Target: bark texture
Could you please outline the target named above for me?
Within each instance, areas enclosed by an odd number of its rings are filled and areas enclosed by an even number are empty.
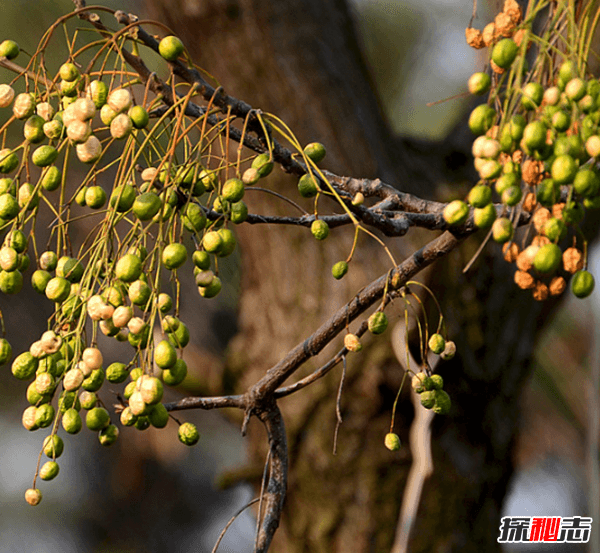
[[[181,37],[196,62],[218,79],[228,93],[283,119],[303,144],[316,140],[325,143],[329,151],[323,166],[344,175],[376,177],[423,197],[442,199],[446,184],[463,182],[468,176],[468,148],[459,129],[443,143],[425,143],[390,136],[361,55],[348,4],[342,0],[152,0],[147,3],[148,14],[169,26]],[[528,373],[529,360],[536,333],[550,304],[539,305],[512,284],[512,270],[500,259],[484,255],[465,277],[460,272],[480,241],[471,240],[454,256],[425,275],[441,299],[460,355],[440,368],[454,405],[450,417],[434,419],[434,474],[426,484],[410,551],[497,551],[499,512],[513,468],[512,455],[518,423],[520,389]],[[299,393],[278,402],[287,428],[290,453],[289,485],[283,520],[272,546],[272,552],[379,552],[391,549],[411,455],[406,444],[396,455],[383,448],[383,437],[389,428],[391,407],[403,374],[385,337],[366,346],[364,353],[349,359],[341,404],[344,421],[339,434],[337,455],[332,454],[336,398],[342,368]],[[362,237],[348,277],[338,283],[331,278],[331,266],[348,255],[353,237],[350,229],[337,230],[325,243],[316,242],[304,228],[238,227],[243,272],[238,317],[238,333],[229,346],[229,357],[220,380],[213,380],[211,393],[245,389],[363,286],[389,269],[389,261],[380,247]],[[251,212],[282,214],[290,207],[266,194],[249,190],[246,197]],[[262,473],[267,443],[261,424],[250,424],[250,448],[258,476]],[[398,261],[422,244],[427,235],[412,231],[408,237],[387,242]],[[413,412],[407,393],[402,393],[395,427],[405,445]],[[281,173],[269,177],[269,186],[294,197],[296,180]],[[390,312],[394,323],[403,321],[403,305]]]

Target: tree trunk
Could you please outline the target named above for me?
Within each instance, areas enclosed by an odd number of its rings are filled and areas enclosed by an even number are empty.
[[[392,137],[382,115],[361,55],[348,6],[343,0],[168,0],[153,0],[147,4],[150,15],[169,26],[181,37],[196,62],[219,80],[228,93],[285,120],[302,144],[317,140],[327,145],[328,154],[321,166],[343,175],[378,178],[426,198],[435,198],[435,186],[465,181],[468,145],[456,144],[458,133],[443,143],[424,143]],[[469,240],[453,257],[418,279],[430,281],[450,318],[449,335],[458,344],[458,357],[440,367],[453,403],[451,415],[434,419],[433,451],[435,470],[425,487],[410,551],[496,551],[500,508],[513,467],[511,459],[518,423],[520,390],[529,370],[529,359],[543,307],[513,285],[511,268],[500,258],[484,255],[465,277],[461,271],[482,238]],[[342,368],[300,392],[279,402],[287,428],[290,452],[290,482],[282,524],[272,545],[272,552],[382,552],[392,547],[411,456],[407,443],[413,409],[406,389],[400,399],[395,428],[404,442],[401,451],[393,455],[383,447],[383,436],[388,432],[392,407],[403,373],[390,348],[388,337],[367,343],[362,353],[350,356],[341,401],[343,419],[334,456],[335,405]],[[232,340],[222,382],[234,380],[237,391],[244,390],[364,286],[389,269],[389,259],[378,244],[361,237],[347,277],[338,282],[330,274],[332,264],[347,257],[353,240],[352,229],[336,229],[325,243],[315,241],[306,229],[242,225],[237,228],[242,258],[242,288],[238,311],[239,334]],[[246,197],[251,213],[288,214],[290,206],[271,196],[249,189]],[[411,231],[406,238],[385,241],[399,261],[424,243],[425,233]],[[250,447],[258,475],[266,457],[266,438],[260,424],[250,424]],[[269,177],[265,185],[296,199],[296,180],[280,172]],[[403,304],[390,312],[394,323],[404,321]],[[329,347],[319,359],[322,363],[333,350]],[[302,377],[315,368],[316,363],[302,370]],[[222,391],[216,383],[210,393]]]

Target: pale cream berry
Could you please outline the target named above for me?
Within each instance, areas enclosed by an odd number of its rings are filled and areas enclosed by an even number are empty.
[[[74,143],[79,144],[86,142],[90,136],[92,131],[90,124],[87,122],[81,121],[77,119],[71,122],[67,127],[67,135]]]
[[[84,377],[86,377],[90,376],[94,369],[88,365],[85,361],[82,360],[77,363],[76,367],[80,370]]]
[[[138,317],[135,317],[131,318],[127,325],[128,328],[131,333],[136,334],[140,333],[143,329],[145,327],[145,323],[142,318]]]
[[[152,181],[155,177],[158,171],[157,168],[153,167],[149,167],[145,169],[141,172],[141,177],[143,181]]]
[[[101,306],[100,311],[101,319],[105,321],[109,319],[113,316],[115,310],[113,306],[109,305],[106,305],[102,307]]]
[[[74,108],[74,104],[71,104],[65,108],[62,113],[62,117],[63,125],[67,127],[73,122],[78,120]]]
[[[76,390],[80,388],[83,382],[84,378],[84,374],[80,369],[76,367],[67,371],[64,375],[63,380],[63,388],[67,391],[72,391]]]
[[[113,323],[117,328],[121,328],[126,327],[133,315],[133,311],[131,307],[127,306],[120,306],[115,309],[112,317]]]
[[[6,84],[0,84],[0,107],[8,107],[12,102],[15,96],[14,89],[10,85]]]
[[[35,383],[35,387],[38,393],[43,395],[44,394],[51,393],[54,388],[55,383],[54,379],[50,373],[41,373],[36,376]]]
[[[90,367],[94,370],[99,369],[102,365],[103,361],[103,357],[99,349],[93,347],[89,347],[84,350],[82,354],[82,360]]]
[[[77,118],[82,121],[87,121],[91,119],[95,116],[96,112],[96,107],[94,103],[91,99],[87,98],[79,98],[72,104],[74,113]]]
[[[96,161],[101,158],[102,152],[102,146],[100,141],[92,134],[85,142],[77,145],[76,148],[76,153],[79,160],[84,163],[92,163]]]
[[[32,343],[29,350],[32,356],[38,359],[43,357],[47,354],[44,351],[41,341],[37,341],[33,343]]]
[[[132,97],[130,91],[126,89],[120,88],[112,91],[108,96],[107,103],[115,112],[120,113],[127,111],[131,107],[132,103]]]
[[[28,93],[22,93],[16,96],[13,107],[13,113],[17,119],[25,119],[31,116],[35,110],[35,103],[34,99],[32,95]]]
[[[42,102],[37,104],[36,109],[36,113],[41,117],[47,122],[51,121],[54,115],[55,111],[51,104],[47,102]]]
[[[140,391],[136,390],[132,394],[129,399],[129,406],[131,413],[137,416],[143,414],[147,408],[146,404],[143,399]]]
[[[44,352],[48,354],[52,354],[58,352],[62,345],[62,338],[53,331],[47,331],[42,334],[40,341]]]
[[[110,124],[110,133],[112,137],[118,139],[122,139],[128,136],[131,132],[133,128],[132,120],[127,114],[121,113],[112,120]]]
[[[92,320],[98,321],[102,319],[102,310],[107,304],[104,300],[100,295],[94,295],[89,298],[87,305],[87,310],[88,314]]]
[[[37,428],[36,419],[36,406],[30,406],[24,410],[22,417],[22,423],[24,427],[28,430],[34,430]]]

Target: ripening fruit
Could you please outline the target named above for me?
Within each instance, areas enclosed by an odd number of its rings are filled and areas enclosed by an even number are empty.
[[[0,45],[0,56],[5,56],[9,61],[17,57],[20,51],[19,45],[15,41],[6,39]]]
[[[110,425],[100,431],[98,437],[101,445],[105,446],[109,446],[113,444],[118,438],[119,434],[119,429],[114,425],[110,424]]]
[[[533,263],[534,268],[541,274],[549,274],[554,272],[558,268],[562,261],[562,252],[559,246],[555,244],[546,244],[541,247],[536,254]]]
[[[388,324],[388,320],[386,314],[380,311],[377,311],[370,316],[368,320],[368,328],[370,332],[377,335],[383,333],[387,328]]]
[[[150,424],[156,428],[164,428],[167,424],[169,419],[169,415],[167,410],[162,403],[158,403],[153,407],[148,416]]]
[[[183,359],[177,359],[176,363],[168,369],[164,370],[162,374],[164,383],[169,386],[176,386],[180,384],[184,380],[187,375],[187,365]]]
[[[32,154],[31,159],[34,164],[39,167],[45,167],[52,164],[58,156],[58,151],[52,146],[48,145],[44,145],[37,148]]]
[[[47,481],[54,479],[58,475],[59,471],[59,465],[54,461],[47,461],[41,466],[39,474],[41,479]]]
[[[163,250],[161,257],[163,265],[168,269],[171,270],[177,269],[183,265],[187,259],[187,249],[183,244],[177,243],[173,243],[167,245]]]
[[[57,458],[61,456],[64,449],[64,443],[62,439],[58,435],[54,434],[46,437],[43,442],[43,451],[46,456],[53,459]]]
[[[429,348],[433,353],[437,354],[441,354],[444,350],[446,342],[442,335],[435,333],[430,338],[428,344]]]
[[[478,106],[471,112],[468,123],[470,130],[477,136],[485,134],[493,125],[496,117],[496,113],[494,109],[486,104],[483,104]]]
[[[154,360],[157,366],[162,369],[168,369],[172,367],[176,363],[177,359],[177,353],[175,347],[167,340],[162,340],[156,345],[154,353]]]
[[[558,184],[567,184],[572,183],[576,175],[578,167],[576,162],[571,155],[566,154],[564,155],[559,155],[553,162],[551,168],[551,175],[553,180]]]
[[[499,41],[494,47],[492,51],[492,61],[502,69],[507,69],[514,61],[517,55],[519,48],[514,40],[506,38]]]
[[[149,121],[149,116],[147,110],[142,106],[138,105],[134,106],[129,110],[128,115],[132,122],[133,126],[137,129],[143,129],[148,125]]]
[[[86,417],[86,425],[90,430],[95,431],[99,431],[107,427],[110,423],[110,416],[107,410],[101,407],[95,407],[87,412]]]
[[[181,442],[186,445],[190,446],[194,445],[198,442],[200,437],[197,429],[195,425],[186,421],[185,423],[181,424],[178,431],[178,437]]]
[[[507,217],[502,217],[495,220],[492,226],[492,236],[494,240],[499,243],[504,243],[510,241],[514,233],[514,228],[512,222]]]
[[[334,278],[338,280],[344,277],[348,271],[348,263],[345,261],[340,261],[336,263],[335,263],[333,267],[332,268],[332,274]]]
[[[354,334],[349,333],[345,335],[344,340],[344,347],[352,352],[357,352],[361,351],[363,346],[360,342],[359,337]]]
[[[31,488],[25,491],[25,496],[26,502],[31,505],[34,506],[38,505],[42,499],[42,494],[40,490]]]
[[[449,395],[443,390],[439,389],[435,391],[435,403],[433,407],[433,411],[437,414],[444,415],[449,413],[451,405],[451,401]]]
[[[222,191],[222,197],[226,200],[232,202],[237,202],[242,200],[245,191],[244,188],[244,183],[239,179],[233,178],[229,179],[224,183]]]
[[[129,110],[132,104],[132,98],[131,94],[129,90],[124,88],[113,89],[109,95],[107,101],[107,105],[117,114],[125,112]],[[110,124],[106,123],[103,118],[103,122],[106,124]]]
[[[329,233],[329,227],[327,223],[321,219],[316,219],[311,225],[311,232],[317,240],[322,240],[326,239]]]
[[[4,108],[9,106],[12,102],[14,98],[15,94],[14,89],[10,85],[6,84],[0,84],[0,107]]]
[[[491,86],[491,78],[487,73],[481,72],[476,73],[472,74],[468,81],[468,88],[470,93],[476,95],[482,95],[488,92]]]
[[[139,220],[143,221],[147,221],[153,218],[162,208],[162,203],[158,195],[152,192],[146,192],[139,195],[135,200],[132,207],[134,213]]]
[[[314,142],[307,145],[304,149],[304,154],[315,163],[318,163],[323,160],[326,154],[326,150],[324,145],[318,142]]]
[[[401,443],[400,439],[398,435],[394,433],[387,433],[384,440],[385,447],[391,451],[396,451],[400,449]]]
[[[269,153],[266,152],[255,157],[252,163],[251,168],[258,171],[259,178],[267,177],[272,171],[274,167],[274,164]]]
[[[464,223],[467,219],[469,215],[469,208],[467,204],[461,200],[455,200],[451,202],[444,208],[443,215],[444,220],[450,225],[460,225]]]
[[[80,415],[75,408],[71,407],[64,412],[62,419],[62,425],[65,431],[70,434],[77,434],[81,430],[83,423]]]
[[[174,36],[167,36],[160,41],[158,49],[160,54],[165,60],[173,62],[184,52],[184,46],[182,42],[178,37]]]
[[[574,295],[579,298],[583,298],[587,297],[592,293],[594,289],[595,283],[593,275],[589,272],[585,270],[582,270],[575,273],[572,278],[571,283],[571,289]]]
[[[298,190],[301,196],[305,198],[311,198],[317,195],[318,189],[316,181],[314,177],[309,174],[306,174],[299,178],[298,186]]]

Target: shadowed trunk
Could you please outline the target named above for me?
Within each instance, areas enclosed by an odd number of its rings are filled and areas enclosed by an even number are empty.
[[[181,37],[196,62],[219,80],[228,93],[285,120],[302,144],[317,140],[327,145],[328,153],[322,167],[346,176],[379,177],[406,192],[439,199],[445,184],[464,182],[468,175],[468,136],[459,128],[446,142],[433,144],[393,138],[386,127],[361,56],[348,6],[343,0],[230,0],[176,1],[151,0],[148,4],[149,15],[165,23]],[[534,338],[551,304],[539,305],[512,283],[512,268],[498,257],[483,256],[465,277],[461,271],[482,238],[468,240],[451,258],[419,278],[429,282],[443,302],[450,337],[458,343],[458,357],[439,368],[454,404],[451,415],[434,419],[434,474],[426,483],[410,551],[496,551],[500,508],[513,467],[511,459],[518,423],[520,389],[527,375]],[[344,421],[339,434],[337,455],[332,455],[336,398],[342,370],[340,366],[321,381],[278,403],[286,423],[290,453],[290,480],[283,521],[271,547],[274,552],[360,552],[389,550],[392,545],[411,456],[407,443],[413,409],[406,389],[401,398],[395,426],[404,444],[395,455],[383,448],[383,437],[388,430],[392,405],[403,373],[390,348],[389,334],[377,340],[368,340],[363,353],[350,356],[340,405]],[[323,243],[315,241],[307,229],[242,225],[237,228],[242,259],[242,276],[237,335],[230,343],[222,381],[213,383],[212,393],[222,392],[225,380],[242,392],[365,285],[389,269],[389,259],[376,243],[362,236],[347,277],[338,282],[331,279],[331,266],[349,254],[353,237],[352,229],[338,229]],[[291,212],[289,204],[249,188],[245,198],[252,213],[281,214]],[[258,479],[266,456],[266,441],[263,429],[254,421],[250,426],[249,444]],[[386,241],[398,261],[425,243],[430,236],[414,230],[406,238]],[[275,171],[264,184],[299,201],[294,178]],[[388,310],[393,323],[404,321],[403,305]],[[319,358],[323,363],[332,348]],[[303,376],[317,365],[304,368]],[[312,202],[301,204],[310,211]]]

